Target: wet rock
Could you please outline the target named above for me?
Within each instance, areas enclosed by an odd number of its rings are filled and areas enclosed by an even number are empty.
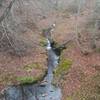
[[[57,87],[55,87],[51,85],[46,85],[45,87],[41,87],[38,85],[28,85],[24,86],[11,86],[5,90],[3,96],[1,97],[0,95],[0,100],[42,100],[46,99],[47,100],[51,100],[52,97],[52,100],[61,100],[61,92],[59,88]]]
[[[23,99],[22,94],[22,92],[21,87],[17,86],[18,87],[12,87],[14,86],[10,87],[6,90],[4,91],[5,99],[6,100],[22,100]]]

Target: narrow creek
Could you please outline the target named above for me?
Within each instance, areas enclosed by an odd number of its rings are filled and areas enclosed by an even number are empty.
[[[48,57],[48,70],[47,75],[46,75],[41,83],[34,84],[28,85],[23,85],[13,86],[9,86],[7,89],[6,88],[2,97],[0,97],[0,100],[61,100],[62,94],[61,95],[61,90],[60,88],[53,85],[52,86],[53,75],[53,71],[56,66],[57,68],[59,57],[60,56],[57,56],[53,49],[51,45],[51,43],[47,37],[47,48],[46,46]]]

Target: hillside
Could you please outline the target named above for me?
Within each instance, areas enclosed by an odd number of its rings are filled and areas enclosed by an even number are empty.
[[[47,72],[48,66],[47,59],[48,61],[48,52],[46,49],[47,42],[45,36],[44,38],[43,30],[50,28],[54,24],[56,25],[52,34],[52,38],[58,43],[56,44],[62,44],[69,40],[72,41],[62,53],[60,56],[60,62],[58,65],[58,69],[54,73],[54,79],[53,83],[61,88],[62,94],[62,100],[100,100],[100,62],[100,0],[0,0],[0,90],[2,91],[6,86],[11,85],[17,85],[25,82],[28,83],[35,83],[43,78]],[[71,63],[67,69],[66,61]],[[63,67],[66,68],[63,71]]]

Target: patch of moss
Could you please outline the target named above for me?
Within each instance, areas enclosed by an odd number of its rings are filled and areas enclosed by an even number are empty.
[[[72,61],[68,59],[63,59],[60,63],[58,67],[54,70],[54,75],[57,76],[58,76],[62,74],[67,72],[70,68],[72,64]]]
[[[100,48],[96,48],[96,52],[100,53]]]
[[[24,85],[29,84],[34,84],[39,82],[43,80],[43,78],[47,75],[47,71],[44,71],[43,74],[42,74],[38,76],[33,76],[35,77],[31,76],[18,76],[16,77],[16,81],[20,84]]]
[[[17,81],[19,81],[21,83],[32,83],[35,79],[32,77],[17,77]]]
[[[66,100],[73,100],[71,96],[67,97],[66,96]]]
[[[47,40],[45,38],[41,38],[40,42],[40,46],[44,47],[45,46],[47,45]]]
[[[21,84],[29,84],[36,83],[43,77],[36,77],[28,76],[24,76],[22,77],[17,77],[17,81]]]

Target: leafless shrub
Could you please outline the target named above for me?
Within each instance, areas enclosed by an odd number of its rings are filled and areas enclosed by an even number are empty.
[[[27,41],[25,39],[22,34],[23,30],[25,30],[25,26],[24,28],[20,23],[18,23],[13,19],[11,11],[13,5],[16,0],[12,0],[9,5],[6,9],[3,14],[0,18],[0,50],[1,52],[5,52],[6,50],[6,52],[14,55],[21,56],[25,55],[27,51],[31,46],[31,44]]]

